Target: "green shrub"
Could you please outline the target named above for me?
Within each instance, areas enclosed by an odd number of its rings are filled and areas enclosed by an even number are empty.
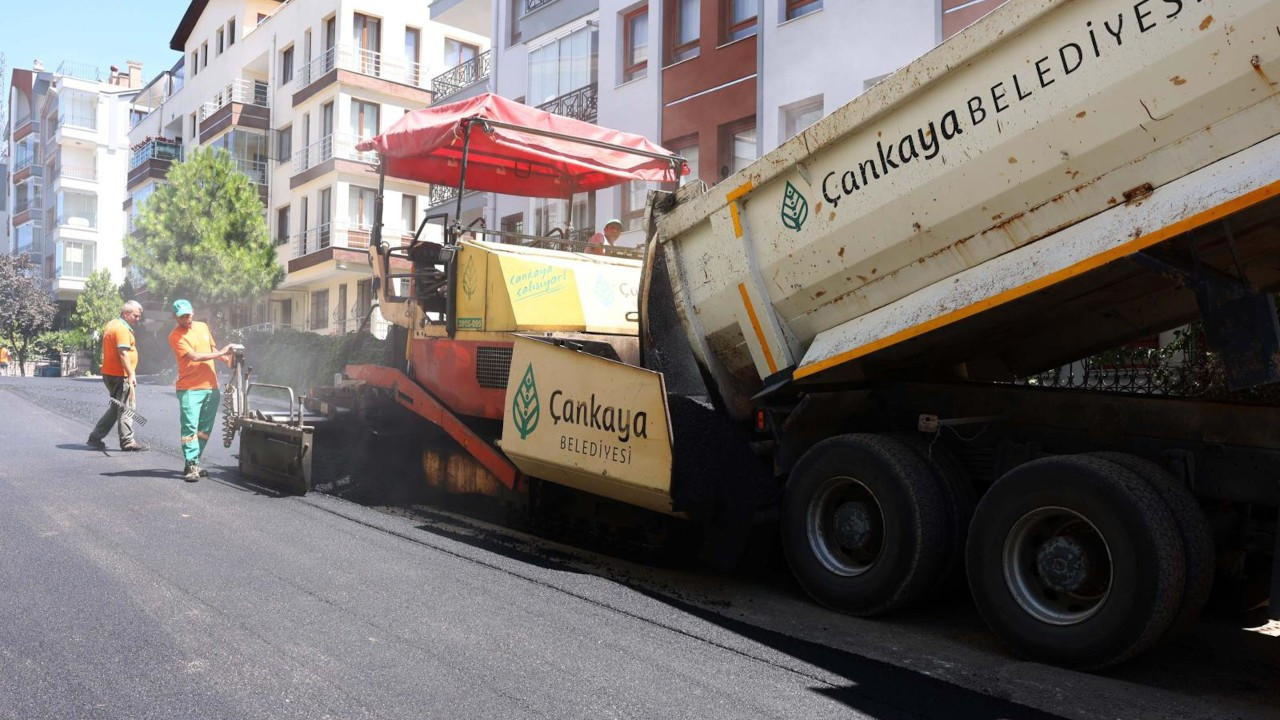
[[[387,343],[376,339],[366,333],[352,333],[336,336],[327,336],[292,330],[282,330],[274,332],[251,332],[230,340],[245,345],[246,362],[253,369],[251,379],[258,382],[287,385],[300,394],[308,394],[311,387],[333,385],[334,373],[339,373],[349,364],[384,364],[387,354]]]

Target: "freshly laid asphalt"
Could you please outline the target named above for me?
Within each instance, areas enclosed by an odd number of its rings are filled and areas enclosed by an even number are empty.
[[[880,649],[866,656],[849,650],[858,638],[824,638],[800,617],[778,618],[772,629],[720,615],[694,603],[570,563],[546,562],[455,536],[418,516],[383,512],[329,496],[283,497],[242,482],[217,427],[205,460],[213,476],[192,485],[180,479],[176,400],[169,386],[140,385],[139,409],[149,420],[137,433],[150,452],[120,453],[111,435],[106,454],[82,444],[107,401],[99,379],[0,378],[0,718],[760,718],[1027,718],[1056,717],[1030,706],[884,661],[884,652],[914,653],[910,630],[895,648],[890,627],[880,625],[866,637]],[[807,629],[789,634],[788,622]]]

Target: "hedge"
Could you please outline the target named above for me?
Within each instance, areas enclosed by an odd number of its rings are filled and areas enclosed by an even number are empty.
[[[311,387],[333,385],[334,373],[340,373],[347,364],[385,364],[388,354],[388,341],[380,341],[366,333],[350,333],[333,337],[303,331],[281,330],[274,332],[249,332],[231,340],[244,345],[247,364],[253,369],[251,381],[291,386],[297,394],[307,394]]]

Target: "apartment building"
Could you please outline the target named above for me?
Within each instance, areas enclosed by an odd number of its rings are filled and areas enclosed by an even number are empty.
[[[372,302],[366,250],[370,239],[377,179],[374,156],[354,150],[359,140],[379,134],[405,113],[432,103],[431,78],[455,64],[459,53],[488,50],[487,36],[433,22],[425,4],[390,0],[192,0],[169,43],[184,59],[153,94],[150,106],[129,135],[135,148],[128,181],[133,214],[164,177],[169,165],[198,147],[224,147],[259,189],[279,260],[288,272],[283,284],[266,302],[250,302],[227,322],[240,327],[265,323],[326,333],[354,330]],[[428,204],[429,186],[388,179],[385,196],[384,237],[410,238]]]
[[[477,33],[487,22],[493,43],[491,55],[462,64],[446,75],[436,102],[447,102],[490,91],[556,112],[645,136],[686,157],[694,177],[712,185],[743,167],[1000,4],[1004,0],[866,0],[857,3],[820,0],[437,0],[431,5],[432,18],[455,25],[470,23]],[[566,203],[470,194],[461,203],[464,223],[482,216],[488,226],[539,233],[568,226],[585,235],[613,217],[624,221],[623,245],[641,243],[644,201],[651,184],[633,183]],[[454,212],[451,188],[436,188],[433,209]]]
[[[62,318],[71,312],[88,276],[99,269],[108,269],[115,283],[124,280],[122,237],[125,231],[122,182],[128,160],[128,136],[131,102],[141,83],[141,65],[130,62],[124,72],[114,67],[105,73],[93,66],[64,62],[52,73],[38,63],[31,69],[13,69],[9,88],[10,116],[4,139],[10,162],[5,185],[9,244],[13,252],[27,254],[39,267],[47,289],[58,303]]]

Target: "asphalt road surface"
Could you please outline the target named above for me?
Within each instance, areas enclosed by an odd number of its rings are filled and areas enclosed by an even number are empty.
[[[329,496],[282,497],[241,482],[232,455],[215,436],[205,460],[213,476],[194,485],[181,481],[176,398],[168,386],[140,385],[140,411],[150,420],[137,435],[152,451],[136,453],[90,451],[83,443],[107,399],[97,379],[0,378],[0,718],[926,718],[1277,717],[1278,639],[1233,623],[1203,621],[1189,637],[1104,676],[1085,675],[1020,661],[1008,655],[982,627],[967,598],[878,622],[849,618],[815,607],[770,563],[737,575],[639,566],[424,508],[368,508]]]

